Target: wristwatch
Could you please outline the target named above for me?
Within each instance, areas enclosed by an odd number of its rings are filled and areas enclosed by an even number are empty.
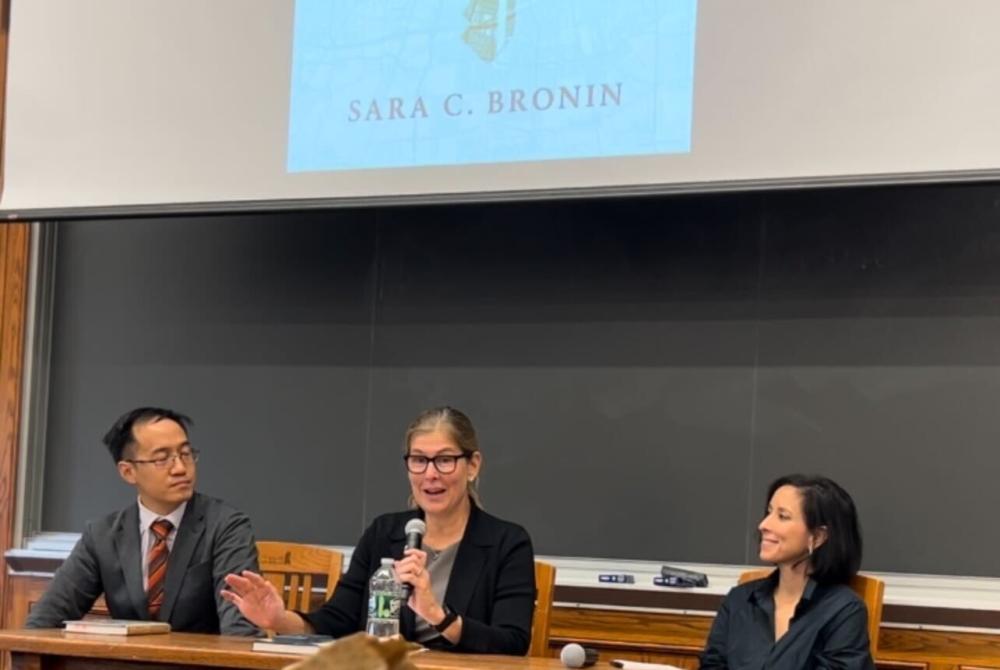
[[[432,626],[436,631],[443,634],[446,629],[451,626],[458,617],[458,614],[451,609],[446,603],[442,607],[445,614],[444,619],[439,623]]]

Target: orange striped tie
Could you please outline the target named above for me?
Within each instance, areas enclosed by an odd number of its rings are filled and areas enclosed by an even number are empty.
[[[167,538],[174,525],[166,519],[157,519],[150,527],[154,537],[154,542],[148,553],[147,562],[148,567],[147,590],[147,596],[150,614],[153,619],[157,619],[162,605],[169,553]]]

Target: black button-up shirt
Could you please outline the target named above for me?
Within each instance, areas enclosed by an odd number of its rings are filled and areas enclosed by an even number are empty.
[[[775,616],[774,592],[777,585],[777,570],[770,577],[734,587],[725,598],[713,624],[701,661],[702,670],[810,670],[815,669],[874,670],[867,627],[868,616],[865,604],[855,592],[846,585],[823,586],[810,579],[785,633],[779,641],[775,642]]]

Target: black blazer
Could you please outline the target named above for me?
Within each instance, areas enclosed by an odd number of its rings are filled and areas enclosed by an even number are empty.
[[[220,597],[225,575],[246,570],[259,571],[257,551],[249,517],[220,500],[195,493],[185,509],[168,562],[164,598],[159,620],[169,622],[175,631],[250,636],[259,634],[258,628],[244,618],[236,606]],[[140,518],[137,502],[122,510],[89,522],[70,555],[58,570],[42,597],[32,608],[25,626],[29,628],[61,627],[64,620],[79,620],[88,612],[102,592],[111,615],[115,619],[150,620],[142,572],[143,557],[140,545]]]
[[[462,636],[454,646],[441,635],[426,643],[427,647],[460,652],[517,655],[525,655],[529,650],[536,593],[534,574],[534,555],[530,538],[522,527],[499,519],[481,510],[473,503],[466,530],[459,546],[446,591],[445,603],[463,618]],[[341,578],[332,597],[320,610],[307,614],[299,613],[317,633],[340,637],[364,630],[367,620],[369,579],[379,567],[381,558],[402,559],[405,543],[405,525],[411,518],[423,518],[422,509],[383,515],[374,520],[356,546],[348,570]],[[400,629],[403,637],[412,641],[415,637],[415,614],[405,605],[401,613]]]

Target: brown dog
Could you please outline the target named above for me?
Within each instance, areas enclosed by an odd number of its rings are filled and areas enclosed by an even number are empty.
[[[417,670],[408,658],[410,654],[422,650],[421,646],[399,638],[383,641],[360,632],[339,640],[335,643],[320,650],[308,658],[289,666],[284,670]]]

